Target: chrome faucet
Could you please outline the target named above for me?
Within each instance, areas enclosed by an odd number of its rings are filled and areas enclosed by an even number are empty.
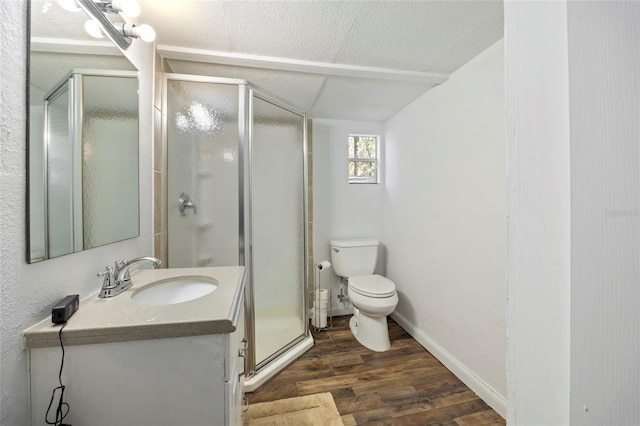
[[[97,276],[99,277],[103,276],[103,285],[100,293],[97,297],[104,298],[108,298],[113,297],[123,292],[132,286],[129,270],[131,266],[140,262],[150,262],[152,265],[157,266],[161,264],[161,260],[154,257],[141,257],[126,261],[115,261],[115,267],[107,266],[104,271],[98,273]]]

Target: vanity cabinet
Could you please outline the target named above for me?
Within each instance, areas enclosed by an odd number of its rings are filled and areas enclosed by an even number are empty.
[[[64,423],[76,425],[168,425],[241,425],[244,361],[242,356],[244,326],[239,320],[237,329],[232,333],[127,342],[65,346],[65,360],[62,379],[66,387],[65,400],[70,404],[70,412]],[[46,425],[45,416],[53,388],[57,387],[61,353],[60,347],[30,349],[32,425]],[[55,407],[51,414],[50,420],[55,419]]]
[[[232,333],[127,342],[65,346],[65,360],[62,379],[66,387],[65,400],[70,404],[70,412],[64,423],[83,425],[168,425],[241,425],[244,361],[242,357],[244,330],[242,321],[238,321],[237,329]],[[60,347],[30,349],[32,425],[46,425],[45,416],[53,388],[57,387],[61,353]],[[50,419],[56,418],[54,408]]]
[[[90,332],[79,323],[86,322],[80,314],[82,308],[72,317],[62,333],[65,346],[65,354],[62,381],[66,387],[65,400],[70,406],[69,415],[64,419],[65,424],[100,426],[186,425],[203,426],[241,425],[244,378],[244,352],[246,348],[243,301],[244,273],[242,270],[237,287],[229,290],[231,301],[219,311],[228,313],[223,318],[209,323],[214,331],[206,333],[202,322],[193,322],[181,311],[182,320],[168,321],[158,329],[136,325],[130,330],[139,339],[122,341],[121,335],[108,330],[109,318],[103,318],[105,329],[95,328]],[[32,426],[46,425],[45,417],[53,389],[59,385],[58,378],[62,354],[60,344],[53,344],[52,337],[57,338],[58,325],[54,325],[48,320],[26,331],[29,360],[31,417]],[[115,299],[128,296],[124,293],[111,300],[97,300],[98,312],[113,303],[126,303]],[[180,309],[198,311],[198,302],[187,302]],[[49,421],[55,420],[56,402],[51,410]],[[117,329],[126,335],[127,327]],[[142,337],[146,329],[152,336]],[[85,302],[85,310],[95,309],[87,306],[90,302]],[[154,337],[163,333],[172,337]],[[84,311],[83,316],[95,315]],[[150,315],[145,321],[155,320]],[[219,302],[212,296],[212,303]],[[223,288],[218,296],[224,296]],[[69,329],[68,342],[65,336]]]

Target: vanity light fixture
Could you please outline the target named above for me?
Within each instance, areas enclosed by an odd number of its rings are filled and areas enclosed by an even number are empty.
[[[91,36],[95,38],[103,38],[104,36],[103,32],[102,32],[100,24],[94,19],[90,19],[85,22],[84,27],[85,31]]]
[[[112,23],[105,15],[105,13],[121,13],[128,16],[137,16],[140,12],[140,7],[136,0],[75,0],[79,7],[85,11],[92,19],[85,24],[85,30],[92,36],[96,37],[95,26],[99,28],[99,33],[106,35],[118,46],[125,51],[131,44],[131,38],[140,38],[144,41],[149,42],[155,40],[155,32],[151,26],[145,24],[138,26],[126,23]]]
[[[105,13],[120,13],[125,16],[130,17],[136,17],[140,15],[141,10],[140,6],[136,0],[94,0],[95,4]]]
[[[138,26],[131,24],[114,23],[114,26],[119,33],[126,37],[130,37],[139,38],[146,42],[151,42],[155,40],[156,34],[154,29],[150,25],[144,24]]]

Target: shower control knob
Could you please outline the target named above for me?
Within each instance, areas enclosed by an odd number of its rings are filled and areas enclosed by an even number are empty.
[[[194,214],[197,214],[197,208],[195,204],[191,201],[190,196],[189,194],[182,192],[178,200],[178,206],[182,217],[187,215],[185,211],[185,210],[189,208],[193,209]]]

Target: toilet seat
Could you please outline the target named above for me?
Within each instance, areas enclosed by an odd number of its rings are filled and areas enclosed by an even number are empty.
[[[379,275],[369,275],[363,276],[349,277],[348,281],[349,289],[354,292],[364,296],[375,298],[385,298],[392,297],[396,292],[395,284],[391,280]]]

